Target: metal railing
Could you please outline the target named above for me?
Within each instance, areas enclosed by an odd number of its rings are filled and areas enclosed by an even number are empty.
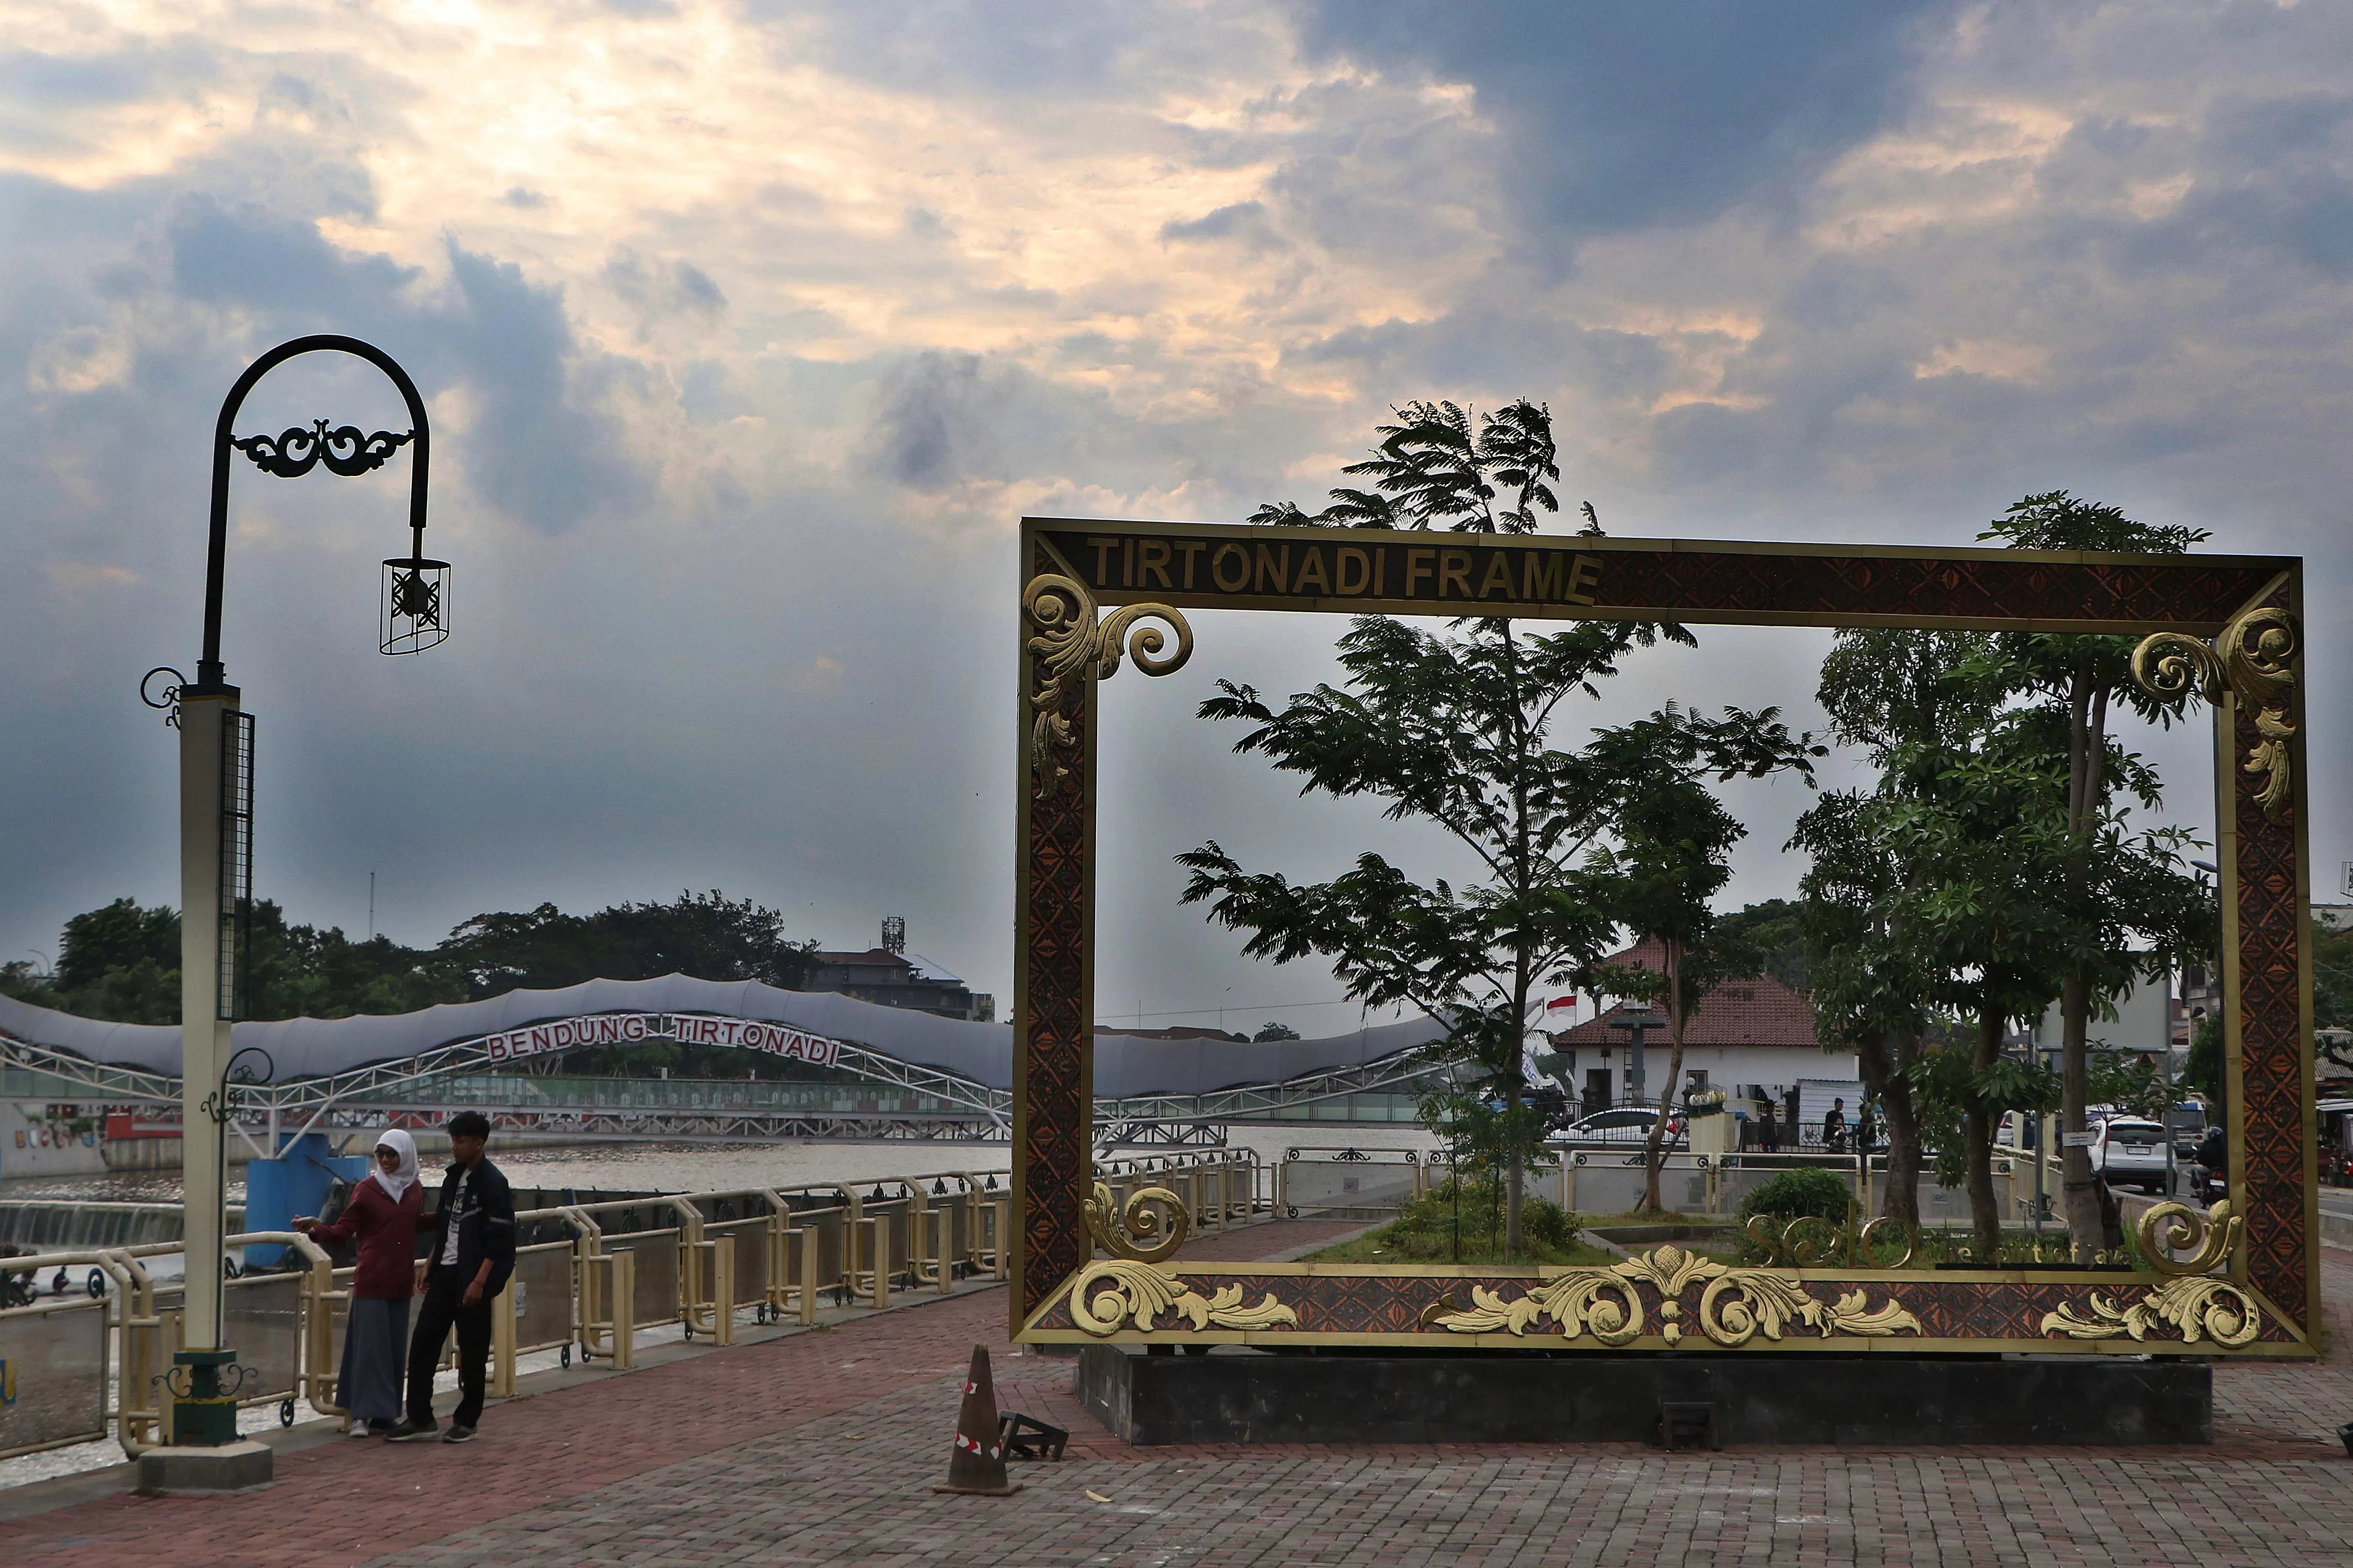
[[[511,1285],[493,1300],[491,1393],[512,1396],[521,1356],[549,1351],[632,1369],[641,1332],[673,1324],[683,1338],[733,1344],[741,1323],[817,1325],[821,1306],[887,1308],[894,1292],[952,1293],[960,1280],[1008,1279],[1012,1262],[1011,1198],[1005,1173],[962,1171],[783,1188],[760,1187],[571,1204],[519,1212],[517,1261]],[[1,1458],[114,1436],[128,1456],[156,1447],[172,1429],[167,1367],[185,1342],[177,1280],[156,1279],[149,1264],[185,1254],[179,1241],[65,1249],[0,1259],[0,1278],[69,1273],[77,1291],[0,1310]],[[236,1275],[224,1283],[225,1341],[238,1352],[240,1405],[278,1404],[280,1422],[290,1425],[302,1403],[322,1416],[345,1418],[336,1387],[353,1274],[304,1236],[264,1231],[227,1237],[232,1256],[249,1245],[282,1247],[291,1268]],[[1121,1200],[1139,1186],[1172,1189],[1187,1204],[1196,1233],[1211,1232],[1270,1213],[1265,1168],[1250,1151],[1218,1149],[1102,1163],[1097,1173]],[[100,1276],[97,1294],[81,1286],[90,1269]]]

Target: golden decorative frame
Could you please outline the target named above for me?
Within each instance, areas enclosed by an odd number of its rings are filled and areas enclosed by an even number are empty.
[[[1014,1337],[1029,1342],[1230,1343],[1573,1350],[1994,1351],[2310,1358],[2318,1352],[2318,1274],[2299,559],[1483,535],[1032,519],[1022,521],[1015,994]],[[2200,693],[2214,708],[2225,1053],[2234,1194],[2209,1217],[2170,1203],[2146,1215],[2140,1238],[2156,1269],[1866,1268],[1862,1226],[1837,1253],[1793,1232],[1767,1237],[1765,1266],[1729,1266],[1670,1247],[1607,1268],[1511,1269],[1427,1266],[1184,1265],[1185,1207],[1173,1193],[1136,1193],[1119,1207],[1091,1168],[1096,689],[1127,655],[1148,676],[1182,668],[1195,645],[1187,612],[1213,608],[1823,626],[1886,626],[2140,635],[2134,676],[2161,700]]]

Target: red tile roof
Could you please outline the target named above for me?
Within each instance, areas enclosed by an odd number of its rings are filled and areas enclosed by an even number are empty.
[[[1761,976],[1724,982],[1704,998],[1685,1025],[1685,1046],[1714,1047],[1744,1046],[1820,1047],[1813,1008],[1806,997],[1772,977]],[[1607,1022],[1615,1014],[1636,1010],[1631,1004],[1620,1004],[1602,1016],[1552,1036],[1557,1047],[1622,1045],[1629,1039],[1628,1032]],[[1663,962],[1663,949],[1657,942],[1646,941],[1603,961],[1620,967],[1657,971]],[[1663,1043],[1663,1031],[1655,1031],[1646,1037],[1651,1046]]]

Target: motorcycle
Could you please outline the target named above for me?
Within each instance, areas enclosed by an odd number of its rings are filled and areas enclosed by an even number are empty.
[[[2189,1173],[2189,1195],[2193,1202],[2209,1207],[2229,1196],[2225,1172],[2200,1163],[2190,1166]]]

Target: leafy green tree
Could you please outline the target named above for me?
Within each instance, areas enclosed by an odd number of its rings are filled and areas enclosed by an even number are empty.
[[[2197,1023],[2180,1079],[2181,1087],[2203,1097],[2211,1107],[2220,1105],[2223,1093],[2221,1023],[2219,1014],[2209,1013]]]
[[[678,972],[710,980],[755,979],[786,987],[804,985],[814,976],[814,943],[786,938],[781,912],[712,892],[664,903],[623,903],[584,916],[565,915],[554,906],[476,916],[434,949],[411,949],[381,936],[355,942],[339,928],[290,924],[276,902],[257,902],[251,930],[252,984],[248,1016],[261,1019],[402,1013],[523,987],[555,988],[596,978],[640,979]],[[5,994],[90,1017],[136,1023],[176,1023],[179,1017],[178,916],[168,907],[144,909],[126,898],[67,921],[54,984],[42,985],[18,966],[0,973]],[[579,1052],[540,1067],[649,1075],[662,1069],[733,1077],[746,1066],[739,1052],[663,1043]],[[792,1065],[763,1058],[751,1065],[759,1071],[797,1076]]]
[[[1999,704],[1972,669],[1991,646],[1980,636],[1881,628],[1841,630],[1823,663],[1817,693],[1838,742],[1862,750],[1880,776],[1874,793],[1839,792],[1824,796],[1799,822],[1788,846],[1811,855],[1799,910],[1819,1034],[1853,1048],[1865,1087],[1879,1106],[1888,1144],[1888,1178],[1882,1190],[1883,1214],[1916,1226],[1921,1124],[1913,1073],[1936,1016],[1930,999],[1936,982],[1903,905],[1918,901],[1928,870],[1905,861],[1889,803],[1936,797],[1945,772],[1968,755],[1992,722]],[[1965,1146],[1957,1135],[1939,1144],[1958,1157]],[[1962,1166],[1957,1163],[1950,1184],[1963,1184]]]
[[[1756,973],[1758,960],[1754,949],[1727,929],[1710,903],[1730,879],[1729,853],[1746,833],[1704,784],[1672,766],[1673,751],[1660,745],[1649,752],[1654,763],[1668,762],[1654,777],[1629,779],[1614,825],[1617,842],[1595,846],[1586,868],[1601,879],[1613,920],[1638,937],[1658,943],[1662,968],[1653,975],[1610,965],[1586,982],[1610,994],[1637,995],[1661,1009],[1666,1021],[1669,1061],[1645,1143],[1645,1211],[1661,1210],[1661,1183],[1670,1117],[1681,1089],[1688,1019],[1710,992],[1725,979]]]
[[[1802,994],[1811,990],[1810,960],[1802,904],[1776,898],[1747,905],[1736,911],[1727,911],[1719,917],[1723,931],[1745,942],[1756,954],[1759,972]]]
[[[2205,951],[2208,895],[2198,883],[2170,867],[2187,837],[2127,836],[2109,805],[2113,788],[2133,773],[2132,759],[2119,756],[2106,734],[2110,707],[2124,703],[2143,719],[2168,724],[2175,710],[2143,692],[2130,677],[2130,637],[2018,633],[1998,638],[2007,686],[2035,702],[2026,721],[2066,763],[2066,853],[2056,864],[2071,910],[2060,995],[2063,1134],[2086,1131],[2089,1098],[2088,1023],[2138,977],[2158,978],[2165,960]],[[2024,550],[2179,553],[2210,536],[2204,530],[2137,523],[2115,507],[2078,499],[2063,489],[2025,497],[1980,534]],[[2086,1147],[2063,1148],[2065,1210],[2079,1262],[2099,1250],[2105,1229],[2100,1189]],[[2153,775],[2143,769],[2135,791],[2147,806],[2158,804]],[[2126,944],[2137,935],[2148,942],[2153,959],[2136,959]]]
[[[1496,1151],[1507,1174],[1506,1243],[1519,1249],[1525,1168],[1543,1157],[1544,1118],[1528,1104],[1523,1062],[1533,987],[1564,981],[1599,957],[1613,929],[1597,879],[1579,861],[1615,819],[1630,760],[1642,760],[1645,778],[1671,770],[1648,755],[1660,747],[1683,772],[1767,773],[1803,759],[1803,746],[1770,711],[1707,721],[1674,713],[1598,735],[1577,753],[1554,749],[1549,739],[1562,704],[1615,673],[1620,658],[1662,638],[1691,644],[1681,627],[1585,621],[1551,635],[1522,636],[1505,617],[1467,618],[1440,636],[1384,617],[1358,617],[1338,645],[1348,690],[1321,685],[1274,710],[1251,688],[1223,681],[1200,715],[1252,726],[1235,747],[1303,777],[1303,792],[1384,799],[1388,817],[1430,821],[1464,846],[1482,870],[1477,883],[1417,882],[1375,852],[1330,882],[1295,887],[1279,873],[1248,873],[1215,841],[1177,858],[1193,872],[1184,901],[1211,903],[1210,918],[1250,935],[1244,952],[1284,963],[1314,954],[1328,958],[1351,995],[1372,1005],[1410,1004],[1448,1024],[1433,1057],[1456,1068],[1456,1083],[1428,1107],[1439,1121]],[[1557,505],[1549,415],[1524,400],[1478,420],[1451,402],[1401,406],[1372,458],[1345,471],[1372,477],[1372,490],[1335,489],[1333,506],[1312,515],[1289,503],[1261,507],[1254,521],[1525,533]]]
[[[677,973],[710,980],[756,980],[787,989],[805,985],[815,973],[815,943],[787,937],[782,912],[747,900],[731,900],[717,889],[700,895],[683,892],[670,903],[622,903],[584,916],[568,915],[546,902],[529,911],[482,913],[459,926],[438,952],[459,966],[477,995],[497,994],[519,987],[551,990],[596,978],[639,979]]]

